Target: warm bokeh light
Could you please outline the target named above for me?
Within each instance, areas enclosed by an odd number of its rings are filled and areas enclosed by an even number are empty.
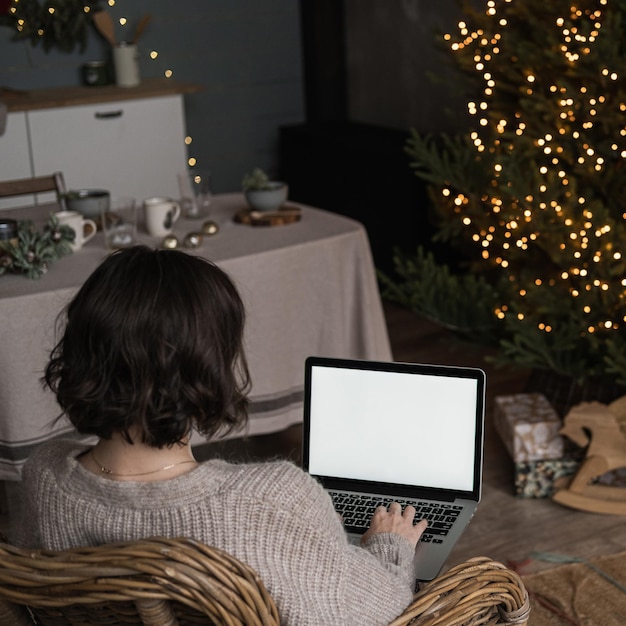
[[[480,30],[465,20],[458,22],[456,34],[448,33],[442,38],[467,72],[473,71],[482,87],[482,99],[468,99],[467,112],[473,129],[467,134],[478,160],[487,154],[492,178],[488,191],[480,200],[448,184],[441,188],[441,194],[479,249],[481,259],[502,268],[523,266],[523,254],[529,254],[535,263],[538,254],[554,259],[556,270],[554,275],[529,279],[524,271],[513,280],[524,280],[537,289],[562,282],[572,299],[572,305],[586,315],[591,315],[590,299],[596,292],[615,293],[612,300],[626,304],[626,279],[616,281],[591,277],[612,275],[624,257],[621,247],[626,241],[612,236],[616,225],[603,208],[594,204],[594,211],[581,212],[580,207],[587,204],[586,187],[579,184],[581,175],[603,174],[609,168],[626,168],[626,122],[616,114],[626,112],[623,92],[614,90],[613,84],[620,81],[619,69],[607,61],[599,70],[605,89],[599,88],[600,79],[579,86],[559,75],[550,78],[544,67],[503,62],[499,57],[506,45],[509,21],[502,13],[503,2],[488,0]],[[574,75],[576,66],[595,54],[603,31],[605,13],[600,9],[564,5],[562,12],[553,22],[559,30],[560,43],[558,50]],[[525,84],[526,100],[520,98],[520,107],[513,111],[502,110],[501,81],[508,89],[514,72],[520,72]],[[531,193],[523,194],[523,200],[513,199],[510,190],[521,175],[514,169],[526,162]],[[538,126],[536,116],[531,114],[533,105],[547,121],[553,110],[553,130],[534,137],[526,135]],[[590,333],[618,329],[626,316],[620,312],[616,320],[597,320],[585,330]],[[595,132],[599,122],[606,126],[607,114],[618,121],[610,140],[606,140],[606,130]],[[547,320],[538,323],[538,328],[548,334],[555,329]],[[505,318],[508,312],[501,306],[494,311],[498,318]],[[515,150],[525,150],[521,158],[514,159]],[[624,213],[619,224],[620,232],[624,232]],[[554,241],[556,232],[563,233],[559,242]],[[606,6],[608,0],[600,0],[599,5]],[[519,295],[525,295],[525,288],[519,288]],[[519,146],[512,141],[526,141]]]

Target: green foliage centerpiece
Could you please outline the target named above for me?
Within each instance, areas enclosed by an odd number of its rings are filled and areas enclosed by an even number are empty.
[[[60,224],[55,216],[51,215],[47,223],[41,232],[36,229],[32,221],[27,220],[18,222],[17,229],[17,237],[15,242],[0,241],[0,275],[7,273],[21,273],[32,279],[37,279],[47,272],[50,263],[72,252],[71,245],[75,237],[74,230],[68,226]]]
[[[458,136],[430,136],[413,131],[407,147],[416,174],[427,182],[440,220],[437,237],[462,251],[466,273],[455,274],[421,249],[416,258],[399,252],[395,258],[397,278],[381,277],[386,295],[474,337],[496,340],[504,362],[556,372],[581,381],[593,376],[613,379],[626,386],[626,119],[626,0],[577,0],[573,2],[489,0],[482,12],[462,3],[464,16],[455,35],[445,34],[444,40],[467,88],[468,131]]]

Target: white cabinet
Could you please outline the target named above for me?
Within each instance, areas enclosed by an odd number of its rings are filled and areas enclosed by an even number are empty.
[[[7,115],[6,126],[4,134],[0,135],[0,179],[5,180],[24,178],[32,176],[32,171],[26,112],[14,112]],[[20,206],[33,204],[33,197],[24,196],[13,198],[0,199],[0,208]]]
[[[165,196],[178,197],[177,173],[186,168],[185,134],[182,95],[178,94],[160,97],[34,110],[27,113],[30,128],[32,157],[35,175],[45,175],[55,171],[62,171],[68,189],[89,188],[101,188],[109,190],[112,196],[131,196],[141,200],[150,196]]]
[[[10,94],[4,98],[9,110],[5,133],[0,136],[0,180],[9,180],[62,172],[68,189],[89,188],[103,188],[109,190],[112,196],[133,196],[139,201],[151,196],[169,196],[177,198],[179,194],[177,174],[187,168],[186,136],[183,103],[184,94],[196,93],[201,87],[168,79],[151,78],[132,88],[120,88],[110,85],[98,87],[60,87]],[[55,194],[39,194],[39,198],[19,197],[0,200],[0,209],[52,201]]]

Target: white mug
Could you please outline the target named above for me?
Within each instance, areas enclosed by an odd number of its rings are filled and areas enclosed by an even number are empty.
[[[96,223],[90,219],[84,218],[82,214],[77,211],[65,210],[54,213],[60,224],[69,226],[75,233],[75,239],[70,245],[74,252],[81,249],[83,245],[93,238],[97,231]]]
[[[168,235],[172,232],[173,225],[180,216],[181,212],[180,205],[172,199],[163,197],[155,197],[144,200],[145,221],[147,230],[149,234],[155,237],[164,237]]]

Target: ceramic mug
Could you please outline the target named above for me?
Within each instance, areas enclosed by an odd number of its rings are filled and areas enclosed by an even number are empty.
[[[74,252],[81,249],[83,245],[93,238],[97,231],[96,223],[90,219],[84,218],[82,214],[77,211],[69,210],[56,212],[55,215],[60,224],[68,226],[75,232],[75,239],[70,245]]]
[[[144,200],[145,221],[147,230],[149,234],[155,237],[164,237],[168,235],[172,232],[173,225],[180,216],[181,212],[180,205],[172,199],[164,197],[155,197]]]

